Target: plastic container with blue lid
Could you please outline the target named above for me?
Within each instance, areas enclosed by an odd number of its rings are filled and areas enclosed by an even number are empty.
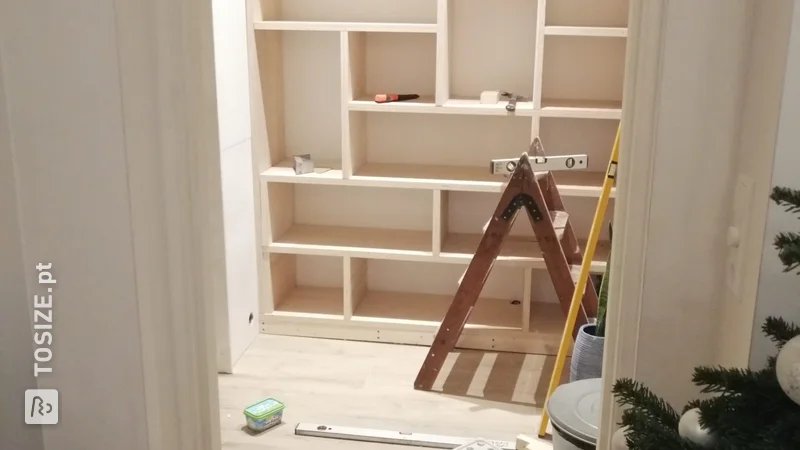
[[[256,432],[260,432],[280,424],[282,420],[282,416],[285,405],[276,399],[268,398],[245,408],[244,412],[247,422],[247,427]]]

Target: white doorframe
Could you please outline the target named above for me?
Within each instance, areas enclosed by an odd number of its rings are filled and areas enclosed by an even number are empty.
[[[168,280],[172,289],[167,304],[151,302],[142,305],[143,336],[153,336],[142,343],[146,349],[146,380],[152,449],[193,450],[219,448],[219,415],[214,358],[213,303],[221,300],[219,280],[224,278],[224,263],[220,263],[222,231],[219,221],[218,175],[219,169],[214,107],[210,1],[181,0],[128,2],[119,15],[139,14],[145,25],[157,24],[149,55],[133,41],[135,20],[126,24],[132,39],[121,44],[123,75],[134,72],[141,58],[154,58],[159,64],[157,80],[128,80],[126,87],[132,100],[145,89],[159,89],[163,96],[162,108],[179,112],[157,128],[162,156],[132,175],[133,197],[150,195],[147,184],[135,182],[155,170],[171,196],[165,200],[162,222],[169,232],[159,235],[147,233],[147,217],[139,216],[137,230],[143,230],[137,245],[137,254],[167,255],[166,249],[200,249],[193,260],[170,260]],[[631,1],[623,123],[616,205],[614,250],[612,260],[611,296],[620,300],[611,304],[604,371],[606,392],[617,377],[635,376],[642,317],[641,306],[648,246],[648,229],[653,201],[652,190],[656,153],[668,151],[656,138],[663,106],[659,93],[665,68],[664,50],[668,44],[691,45],[701,29],[709,28],[708,18],[696,20],[689,14],[675,14],[677,2],[666,0]],[[608,394],[603,400],[600,449],[607,449],[619,412]],[[699,121],[707,111],[667,111],[685,121]],[[681,166],[670,166],[662,176],[682,177]],[[195,412],[196,423],[183,417],[188,409]],[[711,182],[722,183],[728,173],[719,173]],[[136,128],[136,110],[129,115],[131,128]],[[707,0],[718,6],[730,0]],[[702,131],[687,138],[701,139]],[[146,20],[149,12],[157,20]]]
[[[215,450],[221,447],[219,401],[216,364],[215,305],[226,302],[226,274],[220,176],[220,161],[215,86],[215,75],[211,0],[115,0],[117,33],[129,170],[129,184],[142,344],[149,450]]]
[[[732,307],[726,303],[725,262],[730,250],[725,238],[732,216],[730,208],[734,183],[739,172],[740,130],[751,40],[753,9],[758,0],[705,0],[699,3],[680,0],[632,0],[630,9],[618,185],[614,219],[615,237],[612,250],[608,331],[605,348],[602,414],[598,449],[607,450],[622,413],[610,392],[615,380],[626,377],[642,381],[676,408],[700,393],[691,382],[691,372],[696,365],[716,363],[719,339],[725,339],[720,329],[719,310]]]
[[[641,296],[646,258],[647,224],[649,220],[656,144],[655,139],[659,98],[658,91],[663,54],[666,1],[631,1],[630,6],[625,79],[621,125],[619,165],[613,222],[615,230],[610,266],[609,298],[620,299],[609,303],[607,313],[607,333],[604,351],[603,380],[603,392],[609,394],[615,380],[622,377],[633,377],[635,372],[641,309]],[[610,448],[610,440],[615,430],[619,415],[612,395],[604,394],[601,413],[601,423],[598,449]]]

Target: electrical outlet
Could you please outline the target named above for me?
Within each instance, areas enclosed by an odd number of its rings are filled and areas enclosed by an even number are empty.
[[[742,174],[737,178],[734,192],[731,219],[726,238],[728,248],[726,264],[726,286],[737,299],[741,300],[740,294],[742,281],[742,274],[744,262],[744,246],[742,241],[748,234],[752,209],[753,183],[751,178]]]

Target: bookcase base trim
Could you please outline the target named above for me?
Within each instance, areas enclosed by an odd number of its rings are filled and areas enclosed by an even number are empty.
[[[364,321],[302,317],[274,314],[262,314],[260,334],[360,341],[410,345],[431,346],[438,326],[395,323],[380,323]],[[466,328],[458,342],[456,348],[462,349],[536,354],[555,356],[557,353],[560,335],[545,335],[517,330],[484,329]]]

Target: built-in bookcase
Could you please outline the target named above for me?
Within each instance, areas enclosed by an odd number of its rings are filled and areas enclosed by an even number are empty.
[[[261,331],[266,333],[417,344],[430,344],[500,195],[505,179],[489,174],[490,159],[515,157],[527,150],[533,136],[541,136],[548,155],[588,154],[588,170],[554,173],[578,237],[587,237],[620,116],[628,16],[627,0],[248,0],[249,18],[254,160],[261,242]],[[530,228],[519,220],[492,272],[459,344],[463,347],[555,354],[565,320]],[[506,103],[480,104],[479,97],[484,90],[503,90],[526,96],[513,114],[505,110]],[[313,174],[295,175],[291,156],[310,153],[316,167]],[[414,101],[380,104],[373,101],[379,93],[415,93],[421,97]],[[604,228],[592,268],[596,274],[604,269],[608,249]],[[613,215],[613,198],[606,217]]]

